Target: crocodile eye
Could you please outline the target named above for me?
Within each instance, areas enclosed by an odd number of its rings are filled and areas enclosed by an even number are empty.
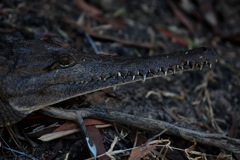
[[[64,68],[67,67],[74,65],[75,63],[74,59],[69,55],[68,55],[61,57],[59,60],[60,67]]]
[[[45,70],[50,71],[61,68],[65,68],[70,67],[76,64],[76,62],[72,56],[70,55],[65,55],[61,57],[59,57],[59,59],[55,62],[54,62],[50,65],[42,69]]]

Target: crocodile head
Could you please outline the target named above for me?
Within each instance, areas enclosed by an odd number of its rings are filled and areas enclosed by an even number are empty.
[[[217,53],[215,49],[209,48],[200,48],[184,52],[178,52],[173,54],[144,58],[122,57],[117,57],[93,55],[80,53],[75,50],[63,45],[41,41],[24,41],[18,42],[0,44],[1,49],[0,58],[0,107],[3,108],[0,114],[0,126],[13,123],[28,114],[49,105],[63,101],[67,99],[112,86],[160,76],[189,70],[198,69],[205,67],[210,67],[217,60]],[[5,116],[14,114],[16,118],[10,118]],[[1,123],[1,118],[3,119]]]

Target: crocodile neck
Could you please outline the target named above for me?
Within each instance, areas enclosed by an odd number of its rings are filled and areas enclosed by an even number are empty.
[[[199,48],[187,51],[150,57],[143,57],[139,58],[133,57],[123,57],[103,56],[88,54],[84,54],[77,51],[64,45],[60,45],[43,41],[22,41],[24,42],[0,43],[1,50],[0,57],[0,68],[2,72],[0,74],[0,94],[2,103],[8,104],[10,109],[25,115],[49,105],[53,104],[78,96],[102,89],[118,85],[135,82],[141,80],[145,81],[146,79],[173,74],[180,72],[211,67],[217,58],[217,53],[215,49],[209,48]],[[1,106],[7,107],[0,104]]]

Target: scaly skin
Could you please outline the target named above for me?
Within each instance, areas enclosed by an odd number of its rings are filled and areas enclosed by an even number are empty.
[[[0,126],[4,126],[12,124],[20,120],[30,113],[48,106],[65,100],[101,89],[147,79],[189,70],[201,69],[205,67],[209,67],[216,62],[218,55],[216,50],[211,48],[199,48],[183,52],[178,52],[171,54],[140,58],[132,57],[123,57],[103,56],[80,53],[73,49],[68,47],[44,41],[24,41],[20,42],[16,42],[0,43]]]

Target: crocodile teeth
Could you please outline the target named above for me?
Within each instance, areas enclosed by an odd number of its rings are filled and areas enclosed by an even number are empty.
[[[200,70],[202,70],[203,66],[204,65],[200,65]]]
[[[212,64],[210,62],[209,64],[209,68],[212,68]]]
[[[133,82],[135,79],[135,75],[133,75],[132,80]]]
[[[145,82],[146,78],[146,73],[143,77],[143,81]]]
[[[167,69],[164,73],[165,76],[167,76]]]
[[[197,67],[198,64],[192,64],[191,68],[194,69],[196,67]]]
[[[121,77],[121,73],[119,72],[118,71],[118,76]]]
[[[176,70],[177,69],[173,68],[173,72],[175,75],[176,71]]]

